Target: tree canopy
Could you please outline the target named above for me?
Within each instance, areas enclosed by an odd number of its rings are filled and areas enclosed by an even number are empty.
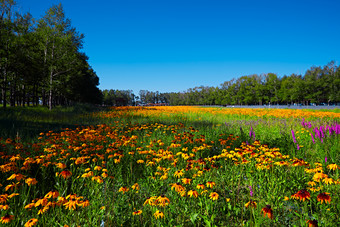
[[[11,106],[22,105],[20,106],[42,104],[47,106],[51,109],[54,105],[66,105],[75,102],[81,102],[102,104],[102,93],[98,88],[99,82],[99,78],[88,62],[88,58],[85,53],[81,52],[83,44],[84,35],[80,33],[71,25],[71,21],[65,15],[62,5],[54,5],[48,9],[43,17],[37,20],[32,17],[29,13],[22,15],[15,11],[15,2],[12,0],[0,0],[0,82],[1,92],[0,96],[1,102],[5,109],[8,104]]]

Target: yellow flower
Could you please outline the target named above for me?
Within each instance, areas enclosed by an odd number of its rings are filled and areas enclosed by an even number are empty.
[[[215,182],[211,181],[208,181],[206,184],[208,188],[212,188],[216,185]]]
[[[187,178],[183,178],[181,179],[183,183],[184,184],[191,184],[192,179]]]
[[[124,195],[126,191],[127,193],[129,190],[129,188],[127,187],[121,187],[119,190],[119,192],[123,192]]]
[[[336,164],[329,164],[327,167],[328,169],[333,170],[340,169],[338,165]]]
[[[35,225],[38,221],[38,219],[33,218],[31,219],[27,222],[25,223],[24,227],[30,227]]]
[[[184,175],[183,171],[181,170],[177,170],[179,171],[175,171],[174,176],[178,178],[179,178]]]
[[[5,224],[10,222],[14,219],[14,215],[7,215],[9,214],[5,215],[5,216],[1,218],[1,223]]]
[[[219,194],[215,192],[211,192],[209,196],[212,200],[217,200],[219,198]]]
[[[136,210],[138,211],[134,211],[133,213],[134,217],[136,215],[141,215],[142,214],[142,210]]]
[[[7,180],[11,180],[16,179],[17,181],[21,181],[25,176],[19,173],[20,174],[13,174],[8,178],[7,179]]]
[[[199,184],[195,187],[198,189],[204,189],[205,187],[205,185],[203,184]]]
[[[156,219],[161,218],[165,217],[164,216],[163,212],[160,212],[159,210],[156,210],[155,214],[154,212],[154,215]]]
[[[28,178],[24,181],[30,186],[31,185],[34,185],[38,183],[35,178]]]
[[[245,204],[245,207],[248,208],[248,207],[255,208],[257,207],[257,203],[255,201],[251,200],[249,202]]]
[[[193,195],[196,199],[198,196],[198,192],[194,190],[190,190],[189,192],[188,190],[188,194],[187,192],[188,196],[192,197]]]

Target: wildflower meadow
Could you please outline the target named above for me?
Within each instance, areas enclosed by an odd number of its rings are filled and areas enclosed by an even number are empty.
[[[281,109],[210,108],[183,106],[175,107],[161,106],[157,107],[115,107],[99,112],[83,114],[78,118],[94,119],[92,124],[82,124],[56,131],[41,131],[33,141],[23,141],[19,135],[13,138],[0,138],[0,224],[4,226],[209,226],[340,226],[340,181],[339,110],[320,111]]]

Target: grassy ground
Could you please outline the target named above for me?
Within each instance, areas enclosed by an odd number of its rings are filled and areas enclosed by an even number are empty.
[[[8,226],[22,226],[33,222],[40,226],[99,226],[103,223],[107,226],[303,226],[317,224],[321,226],[340,226],[340,196],[339,116],[337,111],[330,112],[291,110],[274,110],[182,107],[114,108],[98,112],[91,108],[78,107],[51,111],[35,109],[11,110],[2,113],[3,119],[10,119],[15,126],[9,132],[3,131],[14,138],[0,140],[0,169],[2,173],[0,180],[0,223],[8,222]],[[30,143],[15,139],[18,133]],[[40,123],[44,123],[42,127],[38,128]]]
[[[74,128],[78,125],[86,125],[98,123],[95,118],[91,117],[93,112],[100,111],[103,109],[96,106],[80,104],[70,107],[56,107],[51,111],[46,107],[41,106],[35,107],[7,107],[6,109],[0,108],[0,137],[15,139],[16,137],[20,137],[22,141],[26,141],[26,142],[34,140],[39,136],[39,133],[49,131],[59,131],[66,128]]]

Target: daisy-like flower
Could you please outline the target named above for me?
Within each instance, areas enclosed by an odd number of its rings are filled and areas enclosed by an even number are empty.
[[[331,178],[325,178],[322,180],[325,184],[329,185],[327,184],[333,184],[334,182],[335,181]]]
[[[66,164],[62,163],[59,163],[55,164],[58,168],[63,169],[65,169],[67,167]]]
[[[192,180],[193,179],[185,178],[180,179],[182,180],[183,184],[191,184]]]
[[[63,204],[67,210],[68,209],[71,210],[75,210],[76,208],[77,203],[78,203],[77,199],[73,196],[71,196],[67,202]]]
[[[217,200],[219,198],[219,194],[215,192],[211,192],[209,196],[212,200]]]
[[[124,195],[126,191],[127,193],[129,190],[129,188],[127,187],[121,187],[119,190],[119,192],[123,192]]]
[[[9,209],[9,205],[0,205],[0,210],[8,210]]]
[[[336,164],[329,164],[327,167],[328,169],[333,170],[340,169],[340,167]]]
[[[5,203],[7,202],[8,198],[8,194],[3,194],[1,195],[0,196],[0,204]]]
[[[215,182],[211,181],[208,181],[206,184],[208,188],[212,188],[216,185]]]
[[[132,213],[134,216],[137,215],[141,215],[142,214],[142,210],[139,210],[135,211]]]
[[[155,200],[158,198],[156,196],[152,196],[152,197],[147,198],[143,205],[149,205],[153,206],[156,205]]]
[[[266,205],[266,207],[262,208],[261,212],[263,213],[264,217],[268,216],[268,218],[273,219],[273,212],[270,205]]]
[[[17,174],[13,174],[8,178],[7,179],[7,180],[11,180],[16,179],[17,181],[21,181],[25,176],[19,173]]]
[[[132,189],[137,191],[141,188],[140,187],[138,183],[136,183],[130,187],[132,188]]]
[[[29,178],[31,177],[27,178],[25,181],[27,185],[28,183],[28,186],[34,185],[38,183],[38,181],[34,178]]]
[[[45,197],[46,198],[52,198],[50,197],[54,198],[58,198],[59,194],[59,192],[55,190],[52,190],[46,194]]]
[[[308,227],[318,227],[318,221],[316,220],[309,220],[305,223],[308,223]]]
[[[25,223],[24,227],[31,227],[35,225],[36,225],[36,224],[38,221],[38,219],[33,218],[31,219]]]
[[[248,208],[248,207],[255,208],[257,207],[257,203],[255,201],[251,200],[249,202],[245,204],[245,207]]]
[[[313,177],[313,180],[317,182],[318,182],[322,179],[324,178],[328,178],[329,177],[325,174],[321,172],[317,173],[315,173]]]
[[[158,197],[157,197],[156,201],[157,205],[164,207],[165,206],[169,205],[170,201],[168,198],[163,195],[162,195]]]
[[[198,192],[194,190],[190,190],[189,192],[188,190],[188,194],[187,192],[188,196],[192,197],[192,196],[196,198],[198,197]]]
[[[47,198],[41,198],[36,201],[34,206],[37,207],[41,205],[42,206],[43,206],[47,205],[48,201]]]
[[[185,188],[179,183],[175,183],[171,185],[171,190],[175,189],[176,193],[177,192],[185,191]]]
[[[301,202],[301,200],[304,201],[307,199],[309,200],[311,196],[310,197],[310,193],[307,190],[303,189],[297,192],[297,193],[292,195],[291,197],[295,199],[299,199]]]
[[[195,187],[198,189],[204,189],[205,187],[205,185],[203,184],[199,184]]]
[[[59,175],[65,179],[67,179],[71,177],[72,175],[72,174],[69,170],[65,169],[67,170],[63,170]]]
[[[14,215],[10,215],[9,214],[5,215],[5,216],[1,218],[1,223],[5,224],[10,222],[14,219]]]
[[[83,207],[83,208],[89,206],[90,205],[89,200],[86,200],[82,201],[78,201],[77,205]]]
[[[329,195],[331,193],[323,192],[325,193],[321,193],[317,196],[317,200],[321,202],[322,205],[323,202],[328,203],[330,204],[331,198]]]
[[[159,210],[156,210],[155,214],[154,212],[154,215],[156,219],[161,218],[165,217],[164,216],[163,212],[160,212]]]
[[[176,172],[175,170],[174,176],[178,178],[179,178],[184,175],[183,171],[181,170],[177,170]]]

